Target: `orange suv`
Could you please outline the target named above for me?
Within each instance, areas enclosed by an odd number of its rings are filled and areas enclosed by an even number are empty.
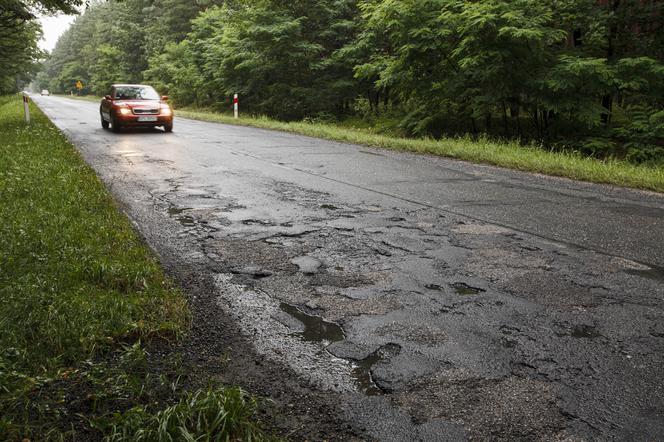
[[[167,102],[168,96],[159,96],[154,88],[148,85],[132,84],[114,84],[111,88],[111,92],[102,99],[100,107],[101,126],[106,129],[110,127],[116,133],[123,127],[153,127],[162,126],[166,132],[173,132],[173,110]]]

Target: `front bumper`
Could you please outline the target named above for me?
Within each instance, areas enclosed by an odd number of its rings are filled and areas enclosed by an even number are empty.
[[[172,115],[136,115],[132,114],[128,115],[124,115],[118,114],[116,117],[119,123],[125,126],[161,126],[172,123],[173,117]]]

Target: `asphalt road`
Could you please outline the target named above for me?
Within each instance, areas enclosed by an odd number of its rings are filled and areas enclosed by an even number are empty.
[[[398,440],[520,439],[525,440],[658,440],[664,437],[664,195],[528,174],[421,155],[392,152],[264,130],[177,119],[172,135],[155,130],[114,133],[101,129],[96,103],[53,97],[32,97],[67,135],[110,189],[167,268],[185,286],[195,311],[191,356],[204,372],[223,356],[229,360],[218,368],[220,378],[274,398],[286,418],[283,430],[296,438]]]

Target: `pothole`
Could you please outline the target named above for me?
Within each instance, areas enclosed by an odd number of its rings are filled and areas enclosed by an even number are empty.
[[[247,225],[255,225],[270,226],[274,226],[274,223],[270,221],[266,220],[252,219],[246,219],[241,221],[242,224]]]
[[[172,216],[177,215],[179,215],[188,210],[191,210],[191,208],[180,208],[173,206],[172,206],[167,209],[167,213]]]
[[[596,327],[589,325],[582,324],[574,326],[571,330],[570,336],[577,338],[581,338],[594,339],[601,336]]]
[[[458,282],[451,285],[455,290],[457,294],[464,296],[472,295],[476,295],[485,291],[484,289],[473,287],[467,284],[461,282]]]
[[[184,215],[175,218],[177,222],[184,226],[192,226],[196,225],[195,220],[192,216],[188,215]]]
[[[399,354],[401,350],[401,345],[391,343],[382,346],[364,359],[352,363],[353,369],[351,375],[354,379],[360,391],[365,394],[371,396],[383,394],[384,392],[381,388],[377,386],[371,373],[372,367],[376,364]]]
[[[300,272],[307,274],[314,274],[318,272],[323,263],[316,258],[309,256],[300,256],[291,260],[291,264],[292,263],[298,266]]]
[[[324,320],[322,317],[308,314],[293,305],[281,302],[280,309],[289,315],[301,322],[304,326],[304,330],[298,333],[304,341],[321,343],[326,347],[332,343],[346,339],[343,330],[338,324]]]
[[[587,324],[578,324],[570,326],[565,324],[559,324],[557,325],[563,329],[558,331],[554,334],[559,337],[564,337],[568,336],[577,339],[594,339],[602,336],[598,330],[596,326]]]

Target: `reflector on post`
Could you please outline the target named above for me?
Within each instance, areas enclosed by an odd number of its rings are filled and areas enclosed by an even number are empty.
[[[233,106],[234,110],[234,118],[239,118],[239,103],[238,94],[234,94]]]
[[[30,123],[29,99],[29,96],[24,91],[22,95],[23,100],[24,110],[25,119],[26,123]]]

